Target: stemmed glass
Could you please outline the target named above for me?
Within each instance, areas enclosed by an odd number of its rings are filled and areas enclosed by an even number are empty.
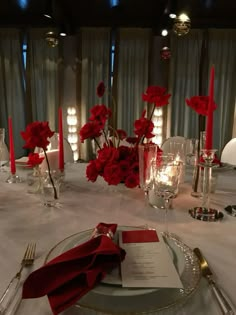
[[[155,194],[163,199],[164,208],[164,226],[165,224],[164,232],[168,234],[168,219],[167,221],[168,210],[170,206],[170,200],[175,196],[178,189],[179,180],[180,172],[180,162],[173,160],[173,156],[162,156],[158,158],[157,162],[152,164],[154,175],[154,188]]]

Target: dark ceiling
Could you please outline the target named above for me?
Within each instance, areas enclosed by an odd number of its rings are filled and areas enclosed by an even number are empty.
[[[4,0],[0,0],[0,26],[36,27],[53,26],[59,26],[63,24],[73,32],[82,26],[108,26],[115,27],[119,26],[130,27],[150,27],[154,29],[162,28],[166,25],[170,28],[173,20],[168,19],[167,8],[172,6],[176,13],[184,11],[191,17],[192,28],[236,28],[236,0],[115,0],[119,3],[116,7],[111,7],[111,0]],[[42,15],[48,8],[52,9],[53,19],[48,19]]]

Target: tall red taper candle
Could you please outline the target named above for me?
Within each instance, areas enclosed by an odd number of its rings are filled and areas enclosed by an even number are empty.
[[[62,109],[60,106],[59,111],[59,168],[62,172],[64,169],[64,153],[63,136],[63,130],[62,113]]]
[[[14,147],[13,135],[12,126],[12,120],[10,116],[8,119],[9,136],[9,141],[10,157],[10,169],[12,174],[14,175],[16,172],[15,160]]]
[[[209,94],[209,96],[208,113],[207,117],[206,134],[205,150],[206,149],[210,150],[212,149],[213,135],[213,116],[214,92],[214,76],[215,72],[214,70],[214,66],[212,66],[210,74]]]

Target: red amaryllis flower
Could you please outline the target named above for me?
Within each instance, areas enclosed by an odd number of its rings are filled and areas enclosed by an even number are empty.
[[[95,121],[87,123],[81,128],[79,133],[80,135],[81,142],[83,143],[85,139],[94,138],[99,137],[101,134],[101,127],[99,123]]]
[[[96,92],[97,90],[97,96],[101,98],[104,94],[105,92],[105,85],[103,81],[102,81],[98,84],[97,88]]]
[[[110,118],[112,113],[111,110],[104,105],[103,104],[101,105],[96,105],[90,110],[91,114],[90,118],[89,119],[90,121],[94,121],[99,122],[99,123],[101,126],[101,128],[103,128],[108,118]]]
[[[21,131],[21,135],[22,137],[26,142],[26,144],[22,148],[33,149],[36,147],[42,148],[43,150],[47,150],[47,147],[50,142],[49,142],[48,138],[51,138],[54,134],[54,132],[50,130],[48,122],[40,122],[36,121],[28,125],[27,126],[25,131]]]
[[[104,170],[104,174],[103,176],[105,181],[110,185],[116,185],[120,183],[122,179],[122,175],[119,164],[117,163],[113,163],[115,164],[109,164],[105,166]]]
[[[143,101],[146,101],[150,103],[155,103],[156,108],[157,107],[160,107],[168,104],[169,96],[170,98],[171,94],[165,94],[166,92],[166,88],[157,86],[151,86],[147,88],[146,92],[142,94],[142,97]]]
[[[89,181],[95,182],[96,181],[99,174],[97,167],[96,161],[95,160],[91,160],[88,165],[86,169],[86,177],[87,177]]]
[[[190,107],[199,114],[202,115],[207,116],[208,114],[208,108],[209,100],[209,96],[194,96],[189,99],[186,99],[186,102],[189,107]],[[213,106],[214,111],[217,107],[214,101]]]
[[[125,180],[125,185],[129,188],[134,188],[138,186],[139,184],[139,176],[137,174],[131,173],[130,173]]]
[[[154,126],[154,125],[152,121],[144,117],[146,113],[146,111],[144,110],[141,118],[135,121],[134,125],[135,129],[134,131],[136,135],[138,135],[139,138],[144,137],[145,137],[148,139],[154,137],[154,133],[153,135],[152,133]]]
[[[127,136],[126,130],[125,132],[123,129],[117,129],[116,131],[118,136],[120,140],[124,140]],[[116,136],[116,133],[114,133],[114,136]]]
[[[103,164],[113,162],[118,160],[119,158],[119,151],[114,147],[109,147],[105,144],[103,148],[99,150],[98,151],[98,155],[97,159]]]
[[[44,159],[44,157],[40,157],[38,153],[29,153],[27,164],[33,167],[37,166],[37,165],[41,164]]]

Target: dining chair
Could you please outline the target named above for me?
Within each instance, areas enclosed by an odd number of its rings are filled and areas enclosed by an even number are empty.
[[[223,163],[227,163],[236,166],[236,138],[234,138],[230,140],[224,147],[221,154],[221,162]]]

